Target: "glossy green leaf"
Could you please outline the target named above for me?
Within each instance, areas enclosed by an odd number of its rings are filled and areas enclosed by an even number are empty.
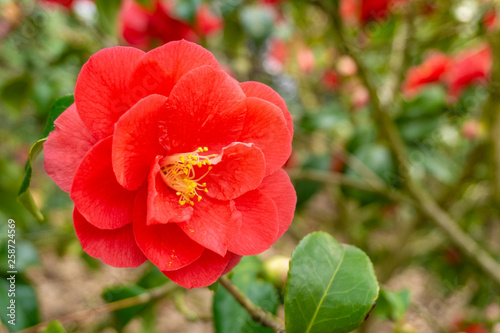
[[[54,128],[54,122],[64,110],[66,110],[74,101],[73,95],[68,95],[60,98],[55,102],[50,111],[48,119],[41,138],[31,147],[29,154],[28,160],[25,166],[25,175],[17,197],[18,202],[22,204],[37,220],[42,221],[44,217],[36,205],[36,204],[30,192],[30,188],[32,175],[32,164],[35,159],[43,149],[43,143],[46,141],[47,137]]]
[[[44,333],[65,333],[67,332],[64,328],[62,324],[58,321],[56,320],[52,320],[47,327],[43,332]]]
[[[285,294],[285,321],[287,333],[313,333],[325,332],[332,333],[349,332],[358,327],[362,322],[371,309],[378,294],[378,285],[372,264],[364,252],[353,246],[340,244],[331,236],[324,232],[315,232],[305,237],[296,248],[292,255]]]
[[[243,257],[239,265],[233,270],[233,274],[231,280],[249,299],[257,305],[270,312],[275,314],[279,302],[277,293],[272,284],[258,278],[264,264],[257,257],[253,256],[251,257]],[[250,316],[221,285],[214,296],[214,319],[216,332],[221,333],[238,333],[242,332],[273,333],[272,329],[264,327],[253,321]]]

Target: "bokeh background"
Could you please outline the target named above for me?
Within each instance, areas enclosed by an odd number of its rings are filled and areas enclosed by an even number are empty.
[[[500,37],[496,2],[484,0],[309,0],[256,1],[148,0],[0,0],[0,152],[0,309],[7,304],[7,219],[16,220],[17,262],[17,331],[58,318],[64,329],[53,323],[52,332],[269,332],[245,317],[242,325],[228,326],[227,321],[235,320],[230,309],[238,307],[223,290],[183,290],[172,285],[151,265],[145,264],[136,269],[114,269],[85,254],[73,231],[71,201],[46,174],[43,167],[43,155],[34,161],[31,192],[45,219],[38,220],[16,201],[30,147],[40,137],[52,105],[59,97],[72,93],[80,69],[91,55],[104,47],[130,45],[148,50],[172,40],[185,39],[199,43],[213,52],[226,71],[240,81],[255,80],[271,85],[285,99],[294,119],[293,153],[286,166],[299,196],[295,218],[288,232],[266,253],[243,260],[238,273],[247,280],[248,294],[279,314],[288,259],[299,240],[312,231],[325,230],[342,242],[355,245],[367,253],[373,262],[382,289],[376,307],[359,332],[500,332],[500,287],[467,251],[414,202],[406,187],[407,178],[422,185],[429,196],[467,235],[500,262],[500,170],[499,81]],[[409,163],[405,171],[393,153],[379,112],[386,114],[403,141]],[[117,311],[105,305],[126,297],[137,301]],[[0,318],[6,322],[5,310],[0,310]],[[0,324],[0,331],[7,331],[7,325]]]

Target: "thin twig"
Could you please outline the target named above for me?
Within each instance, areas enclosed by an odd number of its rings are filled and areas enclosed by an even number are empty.
[[[390,71],[385,83],[382,87],[381,92],[381,102],[384,109],[388,108],[395,99],[396,94],[400,89],[404,76],[404,72],[406,68],[408,60],[408,46],[413,37],[414,28],[413,27],[414,15],[411,7],[415,6],[414,2],[408,4],[408,8],[403,15],[403,19],[397,32],[393,40],[390,61],[389,60]]]
[[[169,283],[160,287],[153,289],[149,292],[132,297],[104,304],[94,308],[84,310],[48,320],[23,330],[18,333],[33,333],[38,332],[44,329],[49,325],[51,321],[56,320],[62,323],[78,322],[85,320],[94,316],[113,312],[122,309],[137,305],[143,304],[161,298],[179,288],[179,286],[173,283]]]
[[[413,199],[395,189],[392,189],[385,186],[374,186],[374,184],[365,182],[363,179],[358,179],[341,174],[315,170],[291,170],[287,172],[291,179],[297,180],[301,179],[315,181],[328,184],[341,185],[379,194],[395,202],[400,202],[412,205],[414,205]]]
[[[500,61],[496,58],[500,56],[500,30],[496,29],[494,32],[489,34],[488,39],[492,49],[492,57],[493,61],[491,78],[488,86],[489,94],[489,98],[484,107],[483,116],[485,123],[489,125],[488,131],[490,144],[491,146],[490,153],[492,165],[490,169],[493,173],[492,177],[494,198],[497,204],[500,203],[500,137],[498,134],[500,130]]]
[[[279,333],[284,333],[285,329],[284,325],[281,320],[272,314],[257,306],[250,300],[226,277],[222,276],[219,280],[220,283],[251,316],[253,320],[259,323],[264,326],[269,327],[273,329]]]

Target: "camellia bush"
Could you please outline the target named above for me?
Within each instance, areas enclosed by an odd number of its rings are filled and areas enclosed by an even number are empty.
[[[500,27],[497,16],[500,4],[492,0],[280,0],[175,0],[5,0],[0,3],[0,135],[3,141],[0,163],[0,253],[0,327],[7,332],[287,332],[291,333],[356,332],[500,332],[500,116]]]

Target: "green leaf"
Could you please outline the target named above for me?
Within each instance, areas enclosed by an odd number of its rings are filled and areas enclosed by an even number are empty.
[[[22,204],[38,221],[43,221],[43,216],[36,204],[30,192],[30,188],[32,175],[32,164],[35,159],[43,149],[43,144],[47,139],[47,137],[54,128],[54,121],[59,117],[61,113],[69,107],[74,101],[73,95],[68,95],[60,98],[55,102],[50,111],[46,125],[43,131],[41,139],[36,142],[30,149],[28,160],[25,166],[25,175],[17,197],[18,202]]]
[[[52,320],[47,327],[43,332],[44,333],[67,333],[63,326],[59,321],[55,320]]]
[[[243,257],[239,265],[233,270],[233,274],[231,280],[249,299],[257,305],[270,312],[275,314],[279,302],[277,293],[272,284],[259,278],[259,274],[262,270],[263,264],[256,256],[250,257]],[[217,333],[237,333],[241,332],[272,333],[272,329],[264,327],[253,321],[249,315],[224,288],[219,287],[214,297],[214,320]]]
[[[410,303],[410,292],[407,288],[397,292],[393,292],[386,289],[381,289],[379,297],[377,301],[377,306],[375,309],[375,313],[378,317],[382,319],[386,319],[394,321],[399,321],[403,319],[409,307]]]
[[[294,186],[297,194],[297,209],[299,210],[319,191],[323,188],[324,184],[320,182],[313,181],[307,180],[298,180],[294,182]],[[329,170],[331,162],[331,156],[328,154],[321,155],[311,155],[306,162],[303,167],[303,169],[308,170],[318,170],[325,171]]]
[[[393,186],[397,186],[400,179],[397,169],[393,161],[391,153],[387,146],[377,143],[369,143],[358,147],[353,154],[359,161],[383,180]],[[385,202],[386,198],[376,194],[355,188],[344,186],[343,191],[349,198],[354,198],[362,204],[360,205],[367,205],[379,201]],[[345,172],[347,176],[362,180],[362,176],[356,171],[349,167],[348,167]]]
[[[33,77],[28,73],[23,74],[23,75],[10,80],[4,84],[0,92],[0,96],[3,103],[10,106],[15,110],[19,110],[25,103],[28,99],[33,88]]]
[[[55,127],[54,123],[57,118],[70,106],[74,103],[74,94],[70,94],[57,99],[53,105],[49,113],[49,116],[45,127],[42,133],[41,138],[45,138],[53,131]]]
[[[28,267],[34,265],[39,264],[39,259],[36,247],[30,242],[24,239],[20,238],[20,235],[16,235],[15,241],[17,242],[14,244],[16,247],[15,270],[18,272],[22,272]],[[8,258],[8,240],[10,240],[7,235],[7,223],[0,228],[1,235],[0,238],[0,258]],[[3,272],[10,271],[7,260],[3,260],[5,261],[0,261],[0,271]]]
[[[183,19],[187,21],[193,21],[196,13],[196,9],[199,5],[201,2],[201,0],[179,0],[181,1],[177,1],[175,8],[175,13],[178,17]]]
[[[274,29],[274,24],[272,16],[272,12],[266,8],[262,6],[256,6],[252,5],[250,6],[246,6],[241,9],[239,13],[239,18],[242,26],[244,30],[249,37],[257,42],[262,42],[270,36]]]
[[[137,285],[141,287],[146,289],[150,289],[158,287],[167,283],[170,281],[157,267],[151,264],[142,277],[138,280]]]
[[[121,1],[119,0],[97,0],[95,1],[98,13],[98,20],[101,27],[108,35],[112,36],[116,36],[116,29],[117,25],[116,23]]]
[[[351,331],[359,326],[371,309],[378,294],[378,285],[372,264],[364,252],[353,246],[340,244],[331,236],[324,232],[315,232],[305,237],[296,248],[292,255],[285,294],[285,322],[287,333],[298,332],[302,333],[323,332],[334,333]]]
[[[140,295],[146,292],[147,290],[143,288],[136,285],[132,285],[128,286],[124,286],[114,287],[107,289],[103,291],[102,298],[108,303]],[[131,320],[138,315],[147,308],[149,304],[145,303],[118,310],[113,312],[114,317],[117,323],[118,328],[123,328]]]
[[[146,8],[151,9],[155,8],[154,7],[154,5],[153,0],[135,0],[135,2],[141,5]]]
[[[217,279],[217,281],[207,287],[210,291],[215,292],[213,293],[217,292],[219,286],[219,282]]]
[[[32,174],[32,161],[36,158],[43,148],[43,144],[47,139],[39,139],[31,148],[29,154],[28,160],[25,166],[25,175],[18,194],[17,198],[18,202],[22,204],[38,221],[43,221],[44,217],[38,208],[31,194],[30,189]]]

